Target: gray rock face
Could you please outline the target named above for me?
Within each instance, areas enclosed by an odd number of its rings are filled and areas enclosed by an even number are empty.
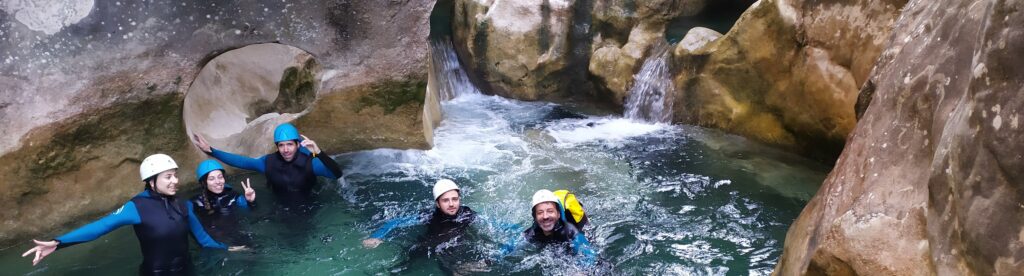
[[[0,97],[0,129],[0,176],[0,243],[27,236],[53,232],[71,220],[93,217],[111,210],[142,188],[136,181],[138,161],[150,153],[163,152],[177,158],[181,167],[192,167],[201,157],[187,140],[182,113],[184,97],[203,65],[220,53],[252,44],[275,42],[293,46],[311,54],[320,70],[316,99],[333,103],[324,107],[306,102],[280,103],[313,117],[296,123],[302,129],[313,129],[323,146],[336,152],[380,146],[425,147],[420,104],[416,102],[416,88],[426,81],[429,23],[432,1],[319,1],[299,4],[288,1],[119,1],[5,1],[0,10],[0,87],[5,91]],[[347,133],[323,131],[336,110],[338,114],[352,114],[350,122],[372,117],[391,122]],[[340,101],[347,100],[372,102],[375,96],[398,92],[404,101],[365,106]],[[277,100],[267,98],[266,107],[250,109],[277,113]],[[222,100],[236,104],[242,100],[228,97]],[[319,107],[307,111],[305,103]],[[268,58],[256,54],[251,59]]]
[[[818,274],[852,275],[1024,275],[1024,210],[1020,207],[1024,199],[1024,131],[1019,122],[1024,109],[1024,69],[1024,2],[999,0],[967,2],[944,1],[912,1],[906,5],[864,91],[871,100],[832,173],[789,230],[783,255],[775,271],[778,275]]]

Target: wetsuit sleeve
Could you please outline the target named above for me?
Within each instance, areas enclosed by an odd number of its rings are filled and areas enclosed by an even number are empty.
[[[216,241],[211,237],[210,237],[194,214],[192,205],[188,203],[188,219],[189,227],[193,236],[202,247],[209,248],[225,249],[228,247],[221,243]]]
[[[237,206],[242,210],[246,211],[251,210],[252,207],[254,207],[254,203],[252,203],[253,205],[250,205],[251,203],[249,203],[244,194],[241,194],[236,197],[235,201],[237,202],[236,206]]]
[[[573,239],[572,244],[573,249],[576,254],[582,255],[581,264],[588,266],[593,266],[596,261],[597,254],[592,248],[591,244],[589,242],[586,238],[583,233],[577,232]]]
[[[523,235],[514,235],[504,243],[502,244],[500,249],[496,256],[493,257],[497,258],[501,258],[508,255],[512,253],[517,249],[520,242],[524,239]]]
[[[132,225],[141,223],[141,219],[133,202],[130,201],[112,213],[96,221],[81,227],[68,233],[54,239],[59,242],[58,249],[85,242],[91,241],[120,227],[126,225]]]
[[[265,172],[265,165],[264,160],[267,156],[263,156],[259,158],[252,158],[231,153],[212,148],[209,155],[229,165],[237,168],[256,171],[261,173]]]
[[[396,218],[389,220],[377,230],[371,234],[370,238],[383,239],[392,229],[407,227],[415,225],[421,224],[420,216],[408,216]]]
[[[328,154],[321,150],[321,153],[317,155],[316,159],[313,160],[313,170],[316,175],[333,179],[336,179],[342,176],[342,171],[337,163]]]

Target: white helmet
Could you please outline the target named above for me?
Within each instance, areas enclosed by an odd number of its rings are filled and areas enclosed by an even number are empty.
[[[460,190],[456,183],[451,180],[447,179],[442,179],[437,181],[433,187],[433,195],[435,201],[443,194],[449,191],[454,190]]]
[[[140,176],[143,181],[162,172],[172,169],[177,169],[178,167],[174,160],[169,156],[165,154],[154,154],[145,158],[140,165]]]
[[[541,189],[536,192],[533,196],[532,201],[532,208],[541,203],[548,202],[554,202],[560,205],[558,197],[551,191],[546,189]]]

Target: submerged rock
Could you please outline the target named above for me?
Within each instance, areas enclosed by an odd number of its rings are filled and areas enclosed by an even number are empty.
[[[1020,1],[982,1],[968,2],[943,0],[939,1],[912,1],[906,5],[864,91],[870,102],[831,174],[788,231],[784,252],[776,268],[776,275],[825,274],[838,275],[1024,275],[1024,211],[1021,204],[1024,200],[1024,132],[1019,123],[1020,114],[1024,112],[1024,71],[1019,67],[1024,61],[1024,7]]]

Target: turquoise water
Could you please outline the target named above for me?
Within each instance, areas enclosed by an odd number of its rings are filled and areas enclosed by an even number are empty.
[[[464,274],[598,274],[635,275],[668,274],[716,275],[768,275],[779,258],[786,230],[824,178],[827,167],[737,137],[697,127],[638,123],[615,116],[584,115],[555,104],[519,102],[491,96],[465,95],[443,104],[446,119],[436,131],[436,148],[427,151],[382,149],[335,156],[345,170],[344,181],[321,183],[315,207],[283,209],[255,175],[231,175],[231,184],[244,177],[253,177],[260,206],[245,218],[237,235],[249,239],[252,250],[245,252],[200,252],[193,243],[193,256],[202,275],[357,275],[374,274],[441,275],[454,272]],[[539,188],[569,188],[580,197],[592,221],[586,233],[602,259],[595,268],[579,268],[572,258],[554,251],[526,248],[501,258],[492,257],[501,243],[515,234],[482,224],[443,252],[421,252],[412,250],[422,229],[414,227],[393,231],[382,246],[364,250],[359,243],[387,219],[413,214],[431,206],[430,185],[439,178],[452,178],[463,187],[463,202],[491,220],[528,226],[530,195]],[[95,241],[60,250],[35,267],[19,255],[30,247],[29,241],[0,251],[0,265],[8,275],[47,275],[60,274],[123,275],[135,273],[141,259],[132,228],[126,226]]]

